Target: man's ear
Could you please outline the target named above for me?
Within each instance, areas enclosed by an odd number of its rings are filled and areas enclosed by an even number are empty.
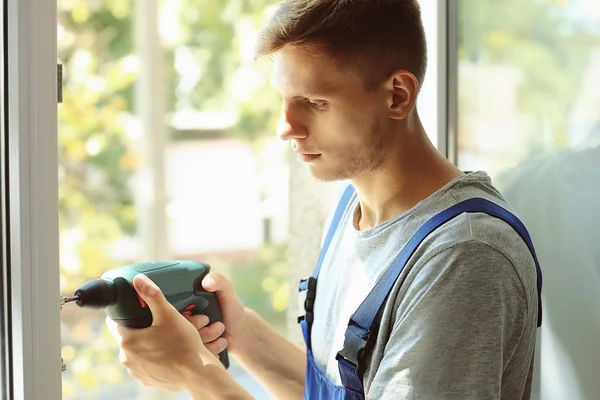
[[[390,118],[399,120],[404,119],[410,114],[414,107],[419,89],[419,84],[417,79],[411,72],[400,70],[391,75],[387,80],[385,84],[385,87],[388,99],[388,112]]]

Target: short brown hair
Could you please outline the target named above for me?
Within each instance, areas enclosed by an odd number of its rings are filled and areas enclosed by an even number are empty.
[[[354,67],[362,75],[366,90],[374,90],[396,70],[401,69],[411,72],[422,86],[427,64],[427,48],[418,0],[284,0],[278,7],[259,35],[255,55],[259,57],[272,54],[287,45],[304,45],[320,47],[335,60],[340,68]]]

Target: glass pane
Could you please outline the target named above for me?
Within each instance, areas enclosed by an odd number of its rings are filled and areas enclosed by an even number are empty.
[[[253,308],[284,333],[289,289],[287,254],[287,163],[283,153],[286,148],[274,135],[280,104],[279,95],[268,86],[268,64],[252,61],[253,38],[275,0],[244,2],[237,0],[187,0],[159,2],[158,16],[151,19],[147,1],[58,0],[58,60],[63,66],[63,103],[58,107],[59,129],[61,291],[67,295],[88,280],[98,278],[104,271],[134,262],[147,261],[153,244],[164,247],[164,258],[201,260],[229,276],[246,305]],[[62,309],[63,356],[67,369],[63,374],[63,399],[172,399],[165,394],[147,394],[118,362],[118,347],[106,329],[104,311],[91,311],[69,304]],[[229,371],[257,398],[269,398],[233,360]],[[135,41],[139,31],[149,27],[159,31],[159,40]],[[150,80],[153,86],[149,96],[139,95],[146,86]],[[167,140],[161,148],[156,142],[166,130]],[[156,125],[143,124],[154,118]]]
[[[7,131],[5,121],[5,90],[6,86],[5,77],[5,36],[5,0],[0,0],[0,230],[1,228],[0,237],[2,242],[0,245],[0,261],[1,265],[0,270],[0,399],[8,399],[8,360],[7,356],[8,340],[8,309],[7,284],[8,262],[6,251],[8,247],[8,228],[6,218],[6,206],[7,198],[6,187],[7,171],[6,167],[7,159],[6,149]]]
[[[534,240],[544,275],[544,320],[537,349],[537,371],[534,398],[551,399],[600,399],[600,306],[600,247],[597,243],[600,236],[600,214],[598,210],[600,185],[600,2],[593,0],[526,0],[494,1],[464,0],[459,2],[458,163],[463,170],[486,170],[525,222]]]

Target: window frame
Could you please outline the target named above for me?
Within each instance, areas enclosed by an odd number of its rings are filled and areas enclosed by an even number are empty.
[[[7,195],[8,243],[6,254],[8,303],[9,311],[7,344],[8,356],[8,399],[53,400],[62,398],[61,365],[59,254],[58,229],[58,159],[57,148],[57,66],[56,0],[6,0],[6,41],[8,133],[7,137],[8,173]]]
[[[0,225],[2,242],[0,245],[0,258],[1,262],[0,271],[0,399],[8,399],[9,366],[8,352],[6,348],[4,340],[9,337],[7,330],[8,314],[8,303],[7,292],[8,286],[4,283],[7,282],[8,272],[7,264],[5,256],[7,243],[6,206],[5,197],[6,187],[7,153],[5,149],[7,128],[6,130],[6,101],[7,97],[5,65],[6,47],[6,34],[5,30],[6,24],[6,1],[0,0],[0,109],[0,149],[1,153],[0,158]]]
[[[441,19],[440,23],[444,23],[445,27],[446,59],[446,91],[445,95],[446,111],[446,127],[444,143],[444,154],[454,165],[458,165],[458,69],[458,1],[444,0],[438,0],[445,9],[444,15]]]

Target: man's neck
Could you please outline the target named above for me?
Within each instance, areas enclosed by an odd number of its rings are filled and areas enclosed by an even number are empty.
[[[410,209],[460,175],[461,171],[438,152],[428,139],[424,132],[416,132],[408,142],[398,146],[394,151],[390,151],[389,156],[386,161],[378,170],[350,181],[356,189],[359,200],[359,218],[356,218],[355,228],[362,231],[370,229],[393,218]]]

